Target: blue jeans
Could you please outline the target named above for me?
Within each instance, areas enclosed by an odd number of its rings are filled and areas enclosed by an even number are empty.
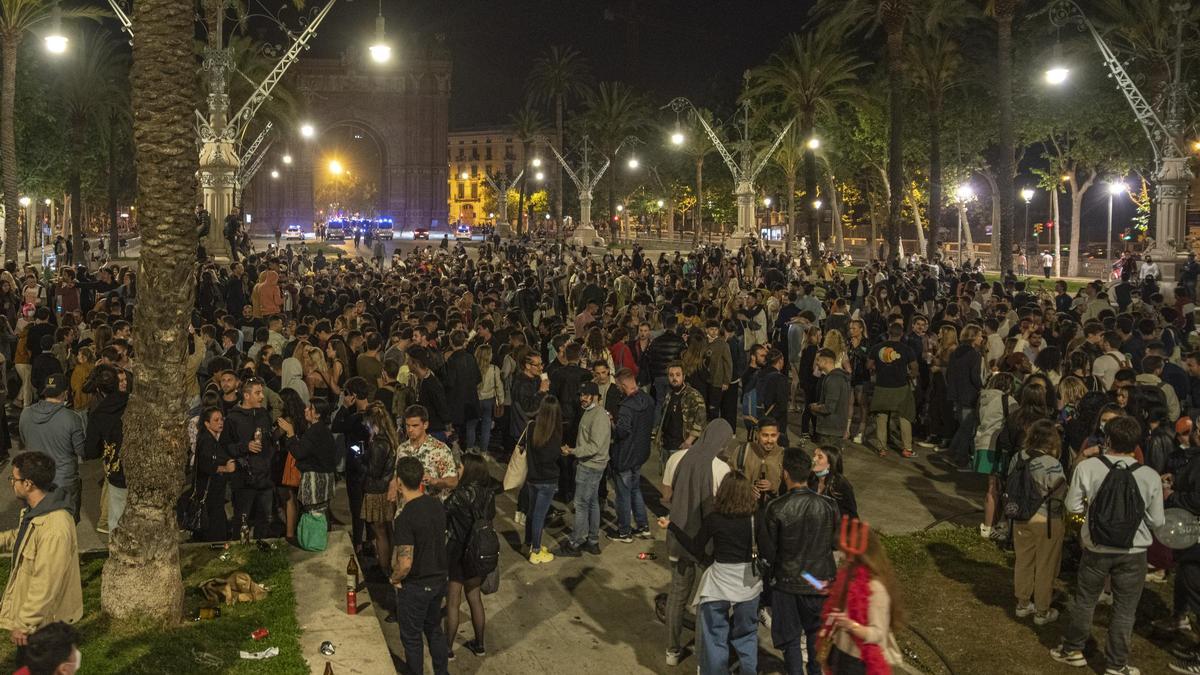
[[[586,543],[599,543],[600,508],[598,498],[598,490],[604,474],[603,469],[594,469],[579,463],[576,468],[574,505],[575,509],[574,527],[570,540],[573,545],[580,546]]]
[[[958,464],[965,464],[970,461],[973,449],[975,435],[979,424],[978,416],[974,408],[955,403],[953,407],[955,416],[958,422],[958,428],[949,443],[951,459]]]
[[[1064,650],[1082,650],[1091,632],[1094,609],[1107,577],[1110,581],[1114,600],[1109,626],[1105,654],[1108,666],[1118,668],[1127,664],[1136,610],[1144,586],[1147,557],[1146,552],[1123,554],[1096,553],[1085,549],[1079,564],[1075,588],[1068,606],[1068,619],[1062,642]]]
[[[478,421],[479,429],[477,436],[479,441],[479,446],[482,451],[486,453],[490,445],[494,412],[494,405],[495,399],[484,399],[480,401],[480,417]]]
[[[407,672],[413,675],[423,675],[424,649],[423,637],[428,641],[433,670],[436,675],[442,675],[448,672],[448,645],[441,621],[441,606],[446,593],[446,582],[442,580],[428,585],[417,582],[406,582],[396,592],[396,616],[403,647]]]
[[[530,545],[531,553],[539,550],[541,546],[542,533],[546,516],[550,508],[552,499],[557,487],[557,483],[536,483],[526,481],[529,501],[529,512],[526,523],[526,543]]]
[[[618,534],[627,535],[631,533],[631,514],[639,530],[648,528],[648,519],[640,485],[640,468],[613,472],[613,480],[616,493],[616,508],[618,524]]]
[[[459,445],[460,449],[465,452],[475,447],[477,426],[478,426],[478,419],[470,419],[461,425],[457,424],[454,425],[455,431],[458,437]]]
[[[803,650],[800,641],[801,635],[805,636],[807,648],[808,675],[821,675],[821,666],[817,656],[817,634],[822,625],[821,614],[826,596],[818,595],[802,595],[785,592],[776,589],[771,592],[772,614],[771,638],[774,645],[783,655],[786,675],[803,675],[805,671]]]
[[[726,601],[712,601],[701,603],[698,609],[697,639],[699,651],[699,670],[702,675],[723,675],[729,672],[729,656],[731,649],[737,653],[741,673],[757,673],[757,657],[758,597],[748,601],[736,603]]]

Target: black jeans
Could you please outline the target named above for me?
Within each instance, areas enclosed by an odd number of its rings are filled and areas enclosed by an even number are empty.
[[[423,675],[424,647],[423,639],[428,640],[434,675],[443,675],[448,672],[448,646],[441,619],[442,603],[446,593],[446,580],[441,580],[427,585],[415,582],[406,582],[396,592],[396,615],[408,673],[415,675]]]
[[[807,671],[808,675],[821,675],[821,667],[817,657],[817,634],[821,626],[821,613],[826,596],[816,595],[799,595],[774,589],[771,594],[772,612],[771,636],[774,646],[783,653],[785,664],[785,672],[789,675],[801,675],[805,672],[803,655],[800,644],[800,637],[803,632],[806,638],[808,667]]]
[[[232,493],[232,497],[234,512],[234,526],[239,535],[243,519],[253,528],[255,538],[266,538],[270,536],[268,526],[272,516],[273,500],[273,489],[235,488]]]
[[[346,487],[352,522],[352,544],[357,548],[363,544],[365,524],[361,517],[362,506],[364,499],[364,485],[366,478],[366,470],[361,457],[352,450],[348,450],[346,457],[345,468]]]
[[[1173,599],[1173,616],[1178,617],[1186,616],[1190,612],[1200,612],[1200,561],[1184,560],[1179,563],[1176,569],[1176,575]]]

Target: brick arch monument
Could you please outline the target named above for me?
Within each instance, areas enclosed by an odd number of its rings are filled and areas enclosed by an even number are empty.
[[[313,124],[318,133],[348,126],[360,131],[378,147],[382,163],[379,182],[379,214],[394,219],[396,230],[445,225],[447,217],[448,185],[446,156],[451,73],[450,60],[434,55],[419,57],[399,55],[391,64],[382,67],[356,58],[326,59],[301,59],[289,74],[290,86],[301,95],[303,116]],[[305,142],[294,128],[277,136],[266,161],[246,193],[246,208],[253,218],[252,231],[267,234],[277,225],[282,231],[295,222],[308,232],[319,218],[314,200],[314,171],[318,171],[320,138]],[[280,160],[286,152],[294,158],[291,166],[284,166]],[[271,169],[279,170],[280,179],[271,179]]]

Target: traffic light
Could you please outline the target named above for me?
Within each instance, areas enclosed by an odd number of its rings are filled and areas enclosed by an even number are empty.
[[[1048,230],[1053,228],[1054,226],[1054,221],[1050,220],[1045,225],[1046,229]]]

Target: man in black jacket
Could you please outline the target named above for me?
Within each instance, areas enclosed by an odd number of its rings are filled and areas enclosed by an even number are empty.
[[[958,423],[957,431],[949,443],[950,461],[958,468],[966,468],[973,448],[975,434],[979,422],[977,410],[980,392],[983,387],[982,371],[983,365],[982,357],[985,341],[983,330],[977,324],[969,324],[963,328],[960,343],[950,357],[947,372],[947,394],[953,406],[955,417]]]
[[[779,446],[789,447],[787,432],[788,422],[789,392],[790,388],[787,376],[783,373],[784,365],[784,357],[782,352],[777,349],[771,349],[767,354],[765,363],[759,372],[755,384],[758,400],[758,417],[774,419],[778,424],[779,432]]]
[[[643,355],[644,362],[638,368],[648,370],[650,381],[652,383],[656,402],[656,420],[660,413],[669,389],[667,370],[670,364],[679,360],[686,346],[685,340],[677,334],[678,321],[674,312],[664,311],[662,318],[665,331],[660,335],[653,339]]]
[[[408,351],[409,365],[417,379],[417,401],[428,410],[429,416],[428,433],[444,443],[449,443],[446,427],[451,418],[445,389],[432,369],[431,349],[417,347]]]
[[[248,378],[241,385],[242,401],[228,413],[224,432],[228,435],[230,452],[236,462],[236,469],[232,477],[232,498],[234,510],[234,528],[238,531],[245,526],[252,526],[256,539],[269,537],[268,526],[274,515],[272,495],[274,485],[271,474],[276,447],[271,419],[265,407],[265,396],[262,381],[256,378]]]
[[[364,458],[369,439],[369,433],[364,422],[364,416],[371,402],[369,396],[369,387],[363,378],[354,377],[347,380],[342,390],[342,402],[335,412],[331,421],[330,430],[343,435],[344,445],[347,450],[346,457],[345,474],[352,521],[352,541],[356,547],[362,544],[364,533],[364,522],[361,517],[362,504],[364,499],[364,484],[366,477]]]
[[[448,338],[452,351],[445,364],[445,394],[447,399],[449,420],[460,440],[460,445],[464,450],[475,447],[475,429],[480,416],[478,388],[482,378],[474,356],[466,350],[467,336],[462,330],[454,330]]]
[[[772,625],[771,630],[773,645],[783,653],[787,674],[803,673],[803,658],[800,639],[803,632],[807,646],[808,675],[818,675],[822,672],[817,653],[817,633],[821,626],[821,612],[826,598],[825,589],[837,573],[833,552],[837,545],[839,514],[836,502],[809,489],[807,483],[813,465],[809,456],[800,448],[788,448],[783,455],[783,481],[787,491],[767,505],[758,534],[760,555],[769,567],[771,578]],[[820,581],[820,589],[804,579],[806,573]]]

